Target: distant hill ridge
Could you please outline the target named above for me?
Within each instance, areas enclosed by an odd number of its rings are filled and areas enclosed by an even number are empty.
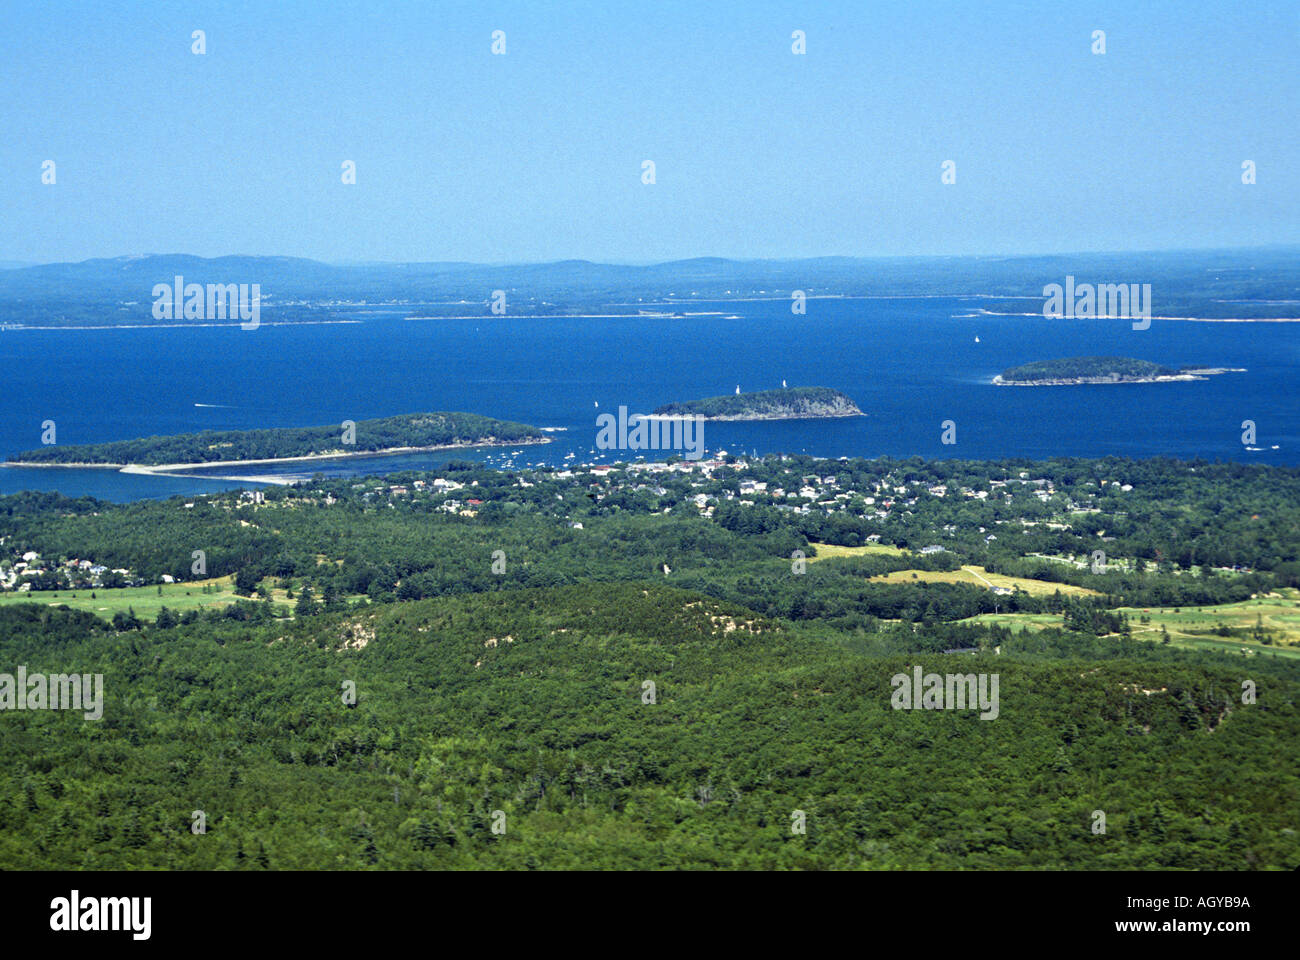
[[[236,255],[208,258],[180,253],[150,254],[24,266],[0,270],[0,324],[28,327],[142,325],[173,321],[151,316],[154,287],[182,275],[187,283],[258,284],[265,323],[354,320],[358,306],[369,312],[380,304],[419,315],[489,315],[493,290],[510,291],[507,315],[584,315],[592,312],[637,314],[637,307],[727,302],[729,312],[759,312],[747,302],[790,300],[795,290],[804,292],[810,305],[822,298],[978,297],[981,310],[1015,315],[1026,312],[1025,300],[1042,297],[1044,277],[1111,277],[1135,275],[1154,278],[1171,293],[1161,298],[1161,313],[1172,317],[1289,319],[1294,313],[1293,293],[1300,280],[1300,258],[1295,247],[1271,247],[1210,253],[1183,251],[993,257],[828,257],[744,260],[703,257],[647,264],[616,264],[577,259],[539,263],[475,263],[462,261],[329,263],[299,257]]]

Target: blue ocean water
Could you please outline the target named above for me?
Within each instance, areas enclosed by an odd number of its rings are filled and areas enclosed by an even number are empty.
[[[721,314],[691,317],[408,319],[409,307],[346,324],[86,330],[12,329],[0,332],[0,363],[8,410],[0,422],[0,455],[39,446],[42,420],[55,420],[61,445],[200,430],[311,425],[429,410],[468,411],[562,430],[550,445],[285,465],[277,473],[346,475],[435,467],[451,457],[517,465],[630,459],[595,450],[596,415],[623,406],[642,413],[666,402],[791,385],[820,385],[843,390],[868,414],[854,419],[706,424],[705,444],[710,452],[983,458],[1067,455],[1179,456],[1280,464],[1300,464],[1300,406],[1296,401],[1300,324],[1153,321],[1149,330],[1133,331],[1130,321],[977,316],[978,300],[921,298],[809,300],[807,315],[792,315],[788,300],[694,303],[687,309]],[[1246,368],[1199,382],[1027,388],[991,386],[992,375],[1018,363],[1075,355],[1125,355],[1167,364]],[[205,479],[141,477],[100,469],[46,469],[0,468],[0,493],[34,488],[125,501],[248,485]],[[1258,452],[1243,447],[1241,423],[1256,422]],[[941,444],[941,423],[955,421],[957,444]]]

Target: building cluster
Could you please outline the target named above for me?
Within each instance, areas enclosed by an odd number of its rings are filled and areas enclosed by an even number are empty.
[[[0,590],[26,593],[32,590],[69,589],[90,589],[108,587],[143,586],[144,581],[125,568],[111,568],[88,559],[76,558],[45,559],[33,549],[0,558]]]
[[[1090,480],[1063,493],[1049,480],[1022,472],[1016,477],[986,480],[974,485],[911,478],[896,470],[853,486],[850,474],[814,473],[781,467],[781,460],[731,458],[723,451],[713,459],[578,465],[502,473],[500,485],[435,477],[395,483],[378,478],[352,483],[351,490],[362,502],[395,508],[401,502],[429,504],[428,509],[460,517],[475,518],[485,502],[520,499],[552,504],[547,510],[565,521],[573,521],[573,490],[582,490],[591,504],[622,503],[624,495],[654,497],[654,509],[663,513],[686,506],[711,519],[719,505],[762,506],[796,514],[840,514],[880,522],[910,518],[931,499],[951,501],[956,497],[979,504],[1024,503],[1026,497],[1043,505],[1043,509],[1017,518],[991,521],[1065,530],[1064,515],[1099,512],[1091,499],[1099,484]],[[339,501],[331,492],[316,490],[295,491],[290,497],[327,507]],[[1100,486],[1107,493],[1132,491],[1132,485],[1102,479]],[[519,490],[522,495],[502,496],[505,485]],[[986,543],[997,539],[996,535],[978,528]]]

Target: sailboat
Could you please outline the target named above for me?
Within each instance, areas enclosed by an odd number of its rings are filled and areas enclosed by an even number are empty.
[[[980,338],[977,336],[975,336],[974,341],[976,343],[980,343]]]
[[[783,379],[782,382],[782,388],[787,388],[787,383],[785,379]]]

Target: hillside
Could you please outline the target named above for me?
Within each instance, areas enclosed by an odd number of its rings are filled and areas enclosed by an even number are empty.
[[[1300,785],[1294,765],[1274,763],[1297,748],[1296,713],[1236,704],[1239,670],[1180,662],[1158,648],[1139,643],[1092,653],[1100,659],[1042,660],[1033,639],[1005,641],[1000,654],[864,656],[818,635],[702,595],[653,584],[594,584],[417,601],[259,626],[202,624],[136,633],[125,643],[86,615],[30,605],[0,610],[0,652],[36,672],[74,663],[105,676],[107,707],[102,725],[65,713],[13,713],[0,746],[7,793],[0,807],[0,863],[11,869],[76,868],[90,851],[122,868],[271,869],[441,868],[1186,868],[1293,867],[1300,859],[1300,841],[1288,830]],[[893,710],[890,679],[917,664],[938,672],[996,671],[1000,676],[1001,718],[982,723],[974,712]],[[1292,702],[1300,689],[1259,664],[1274,703]],[[206,835],[188,829],[196,807],[207,814]],[[1089,830],[1096,808],[1108,815],[1106,835]],[[344,681],[355,683],[356,705],[343,703]],[[791,831],[801,810],[807,833]]]

